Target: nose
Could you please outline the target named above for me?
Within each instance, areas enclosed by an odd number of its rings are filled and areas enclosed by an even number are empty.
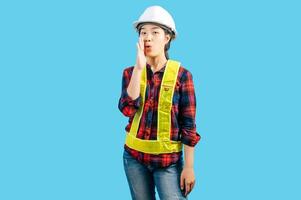
[[[145,34],[144,37],[144,41],[147,42],[151,41],[152,37],[151,34]]]

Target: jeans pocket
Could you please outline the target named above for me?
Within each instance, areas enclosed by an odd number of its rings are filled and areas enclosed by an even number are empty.
[[[125,166],[126,166],[130,163],[131,163],[135,160],[130,154],[130,153],[125,150],[124,149],[123,156],[123,161]]]
[[[125,149],[123,152],[123,157],[126,158],[131,158],[131,156]]]

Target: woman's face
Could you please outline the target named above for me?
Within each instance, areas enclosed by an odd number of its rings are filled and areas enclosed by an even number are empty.
[[[166,34],[162,28],[156,25],[152,24],[147,24],[143,25],[140,31],[140,37],[142,37],[144,42],[144,51],[146,56],[150,57],[154,57],[162,55],[162,54],[165,55],[164,49],[165,45],[169,42],[170,36],[171,35]]]

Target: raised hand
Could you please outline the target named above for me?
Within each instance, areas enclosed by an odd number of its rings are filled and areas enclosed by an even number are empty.
[[[142,37],[140,35],[139,40],[136,44],[137,48],[137,54],[136,63],[135,67],[139,70],[142,70],[146,65],[146,59],[144,49],[144,42]]]

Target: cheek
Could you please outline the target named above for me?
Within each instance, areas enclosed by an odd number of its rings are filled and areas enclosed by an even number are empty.
[[[163,49],[164,50],[165,45],[164,41],[165,42],[163,39],[161,41],[160,39],[157,43],[156,41],[155,47],[157,51],[161,51]]]

